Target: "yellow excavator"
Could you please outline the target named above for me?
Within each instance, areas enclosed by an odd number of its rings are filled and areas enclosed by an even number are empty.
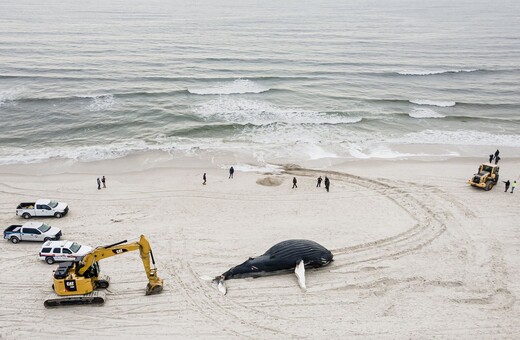
[[[57,296],[53,294],[44,301],[44,307],[55,307],[69,305],[96,304],[103,304],[105,301],[105,292],[95,291],[98,288],[108,288],[109,284],[109,278],[105,275],[100,274],[99,261],[114,256],[123,254],[132,251],[139,250],[141,259],[143,263],[145,271],[149,281],[146,288],[146,295],[151,295],[160,293],[163,288],[163,280],[158,277],[153,254],[149,243],[145,236],[141,235],[137,242],[129,243],[125,240],[111,245],[98,247],[93,250],[81,258],[77,259],[73,262],[63,262],[59,266],[53,273],[53,288]],[[154,265],[152,269],[150,262]]]

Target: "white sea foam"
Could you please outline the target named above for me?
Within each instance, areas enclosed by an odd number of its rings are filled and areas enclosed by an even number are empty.
[[[426,158],[433,157],[453,157],[460,156],[460,154],[456,152],[439,153],[435,152],[431,153],[419,152],[417,153],[401,152],[391,149],[387,144],[383,145],[375,143],[370,145],[364,145],[362,150],[360,144],[353,144],[349,145],[348,149],[350,154],[355,158],[362,159],[392,159],[396,160],[401,159],[419,158],[426,157]]]
[[[189,92],[193,94],[206,95],[222,95],[235,94],[256,93],[260,93],[264,92],[269,91],[269,89],[254,82],[246,79],[237,79],[231,82],[223,82],[217,83],[209,87],[204,88],[200,88],[188,89]]]
[[[86,98],[92,98],[92,102],[88,105],[87,109],[92,112],[95,112],[107,110],[111,109],[115,103],[115,99],[114,99],[113,95],[109,94],[107,95],[103,95],[88,97]]]
[[[3,90],[0,90],[0,107],[7,103],[16,100],[18,97],[19,92],[20,94],[21,89],[17,87],[13,88]]]
[[[310,160],[316,160],[326,158],[338,158],[337,154],[328,150],[325,150],[324,148],[314,144],[309,144],[306,146],[307,154]]]
[[[240,164],[221,165],[220,167],[223,169],[229,169],[231,165],[237,171],[246,172],[269,173],[275,174],[279,174],[283,173],[284,170],[282,166],[267,163],[260,165],[245,164],[239,163]]]
[[[517,135],[499,135],[474,131],[460,130],[456,131],[430,130],[407,134],[401,137],[390,138],[373,132],[359,132],[349,131],[341,127],[334,129],[323,127],[310,128],[304,125],[272,125],[265,128],[253,127],[230,139],[214,138],[163,137],[153,141],[125,140],[105,145],[48,147],[28,149],[8,147],[0,148],[0,164],[33,163],[57,159],[67,159],[83,161],[91,161],[120,158],[130,154],[148,151],[157,151],[174,152],[188,156],[208,152],[246,152],[254,155],[260,165],[276,159],[290,159],[313,160],[329,158],[390,159],[436,156],[458,156],[452,153],[444,155],[430,154],[424,149],[415,154],[396,151],[393,146],[412,144],[431,145],[479,146],[520,147],[520,141]],[[276,167],[239,165],[240,171],[252,171],[276,173]]]
[[[417,105],[424,105],[442,107],[451,107],[456,105],[456,102],[452,101],[437,101],[429,100],[416,99],[412,100],[409,100],[409,102]]]
[[[220,97],[196,107],[195,112],[208,120],[247,124],[263,125],[276,123],[297,124],[348,124],[360,122],[363,118],[346,116],[335,114],[328,114],[319,112],[294,109],[283,109],[269,103],[265,102],[233,97]]]
[[[520,138],[516,135],[499,135],[485,132],[468,130],[444,131],[446,130],[431,130],[430,129],[417,132],[409,133],[402,137],[387,140],[391,143],[412,144],[435,144],[458,145],[481,146],[494,145],[492,146],[520,147]]]
[[[150,144],[140,140],[128,140],[106,145],[79,146],[47,147],[32,149],[10,148],[2,148],[0,151],[0,164],[29,163],[36,163],[46,161],[53,159],[68,159],[86,161],[91,161],[120,158],[136,152],[152,150],[163,150],[167,149],[167,145]]]
[[[459,73],[464,72],[466,73],[478,71],[478,69],[454,69],[452,70],[412,70],[396,72],[399,74],[404,75],[425,76],[428,75],[433,75],[451,73]]]
[[[355,144],[351,144],[348,148],[351,156],[355,158],[362,159],[394,159],[414,157],[425,156],[427,155],[422,153],[419,154],[403,153],[392,150],[388,146],[378,145],[362,149],[360,145]]]
[[[427,108],[414,108],[409,114],[410,117],[415,118],[444,118],[445,116],[431,109]]]

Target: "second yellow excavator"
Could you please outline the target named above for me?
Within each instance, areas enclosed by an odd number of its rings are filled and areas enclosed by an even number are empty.
[[[98,247],[93,250],[82,258],[72,262],[65,262],[60,264],[53,274],[53,288],[57,296],[53,295],[47,298],[44,302],[44,307],[55,307],[67,305],[96,304],[101,304],[105,302],[105,293],[98,291],[94,291],[98,288],[107,288],[109,285],[109,278],[105,275],[100,274],[99,261],[116,255],[120,255],[132,251],[139,250],[146,274],[149,281],[146,288],[146,295],[159,294],[163,288],[163,280],[158,277],[153,254],[149,243],[145,236],[141,235],[137,242],[129,243],[125,240],[111,245]],[[152,262],[153,268],[150,267]]]

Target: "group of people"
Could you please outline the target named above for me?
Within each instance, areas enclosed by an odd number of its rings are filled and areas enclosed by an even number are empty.
[[[509,180],[505,181],[503,181],[505,184],[505,191],[506,193],[511,185],[511,189],[510,193],[513,193],[515,188],[516,188],[517,184],[517,181],[516,180],[511,184]]]
[[[98,191],[99,190],[101,189],[101,183],[103,186],[103,188],[106,188],[106,180],[104,174],[101,179],[100,181],[100,178],[97,178]]]
[[[328,177],[326,176],[325,175],[324,184],[327,191],[328,193],[329,191],[330,185],[330,181]],[[323,180],[321,176],[320,175],[317,179],[317,183],[316,187],[321,187],[321,184]],[[293,184],[292,189],[297,188],[297,181],[296,177],[293,177]]]
[[[325,188],[327,191],[328,193],[329,191],[330,185],[330,181],[328,177],[326,175],[324,181]],[[320,175],[317,179],[317,186],[315,187],[321,187],[322,178]]]
[[[501,182],[505,183],[505,192],[508,192],[509,188],[510,186],[511,188],[510,194],[511,193],[513,193],[517,185],[517,181],[515,179],[511,184],[510,180],[506,180],[508,181],[503,181]],[[492,163],[494,159],[495,165],[496,163],[497,165],[501,158],[499,156],[499,150],[497,149],[494,154],[490,154],[489,157],[489,163]]]
[[[233,166],[231,166],[229,170],[229,177],[227,178],[231,179],[233,178],[234,170]],[[205,172],[202,177],[203,181],[202,185],[206,185],[207,181],[207,176]]]
[[[498,165],[498,163],[501,158],[499,156],[499,151],[498,148],[494,154],[490,154],[489,157],[489,163],[492,163],[494,159],[496,165],[497,163]]]
[[[327,191],[328,192],[329,192],[330,186],[330,182],[329,178],[325,175],[324,184]],[[232,165],[229,169],[229,179],[233,179],[234,173],[234,169]],[[316,187],[321,187],[321,182],[322,184],[323,179],[320,175],[317,180],[317,184]],[[292,189],[297,188],[297,181],[296,177],[293,177],[293,184]],[[206,173],[204,173],[202,179],[203,177],[203,185],[206,185],[207,179]],[[104,184],[104,177],[103,175],[103,186]]]

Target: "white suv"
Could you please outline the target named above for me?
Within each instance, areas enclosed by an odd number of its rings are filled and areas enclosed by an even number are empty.
[[[65,241],[48,241],[43,244],[39,254],[39,259],[43,260],[50,265],[56,262],[61,261],[74,261],[75,258],[83,256],[90,252],[93,248],[88,246],[77,244],[79,243],[63,240]]]

